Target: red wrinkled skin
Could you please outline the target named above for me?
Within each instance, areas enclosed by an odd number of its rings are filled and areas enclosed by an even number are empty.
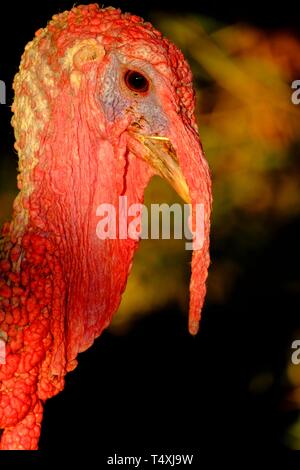
[[[127,195],[129,204],[142,202],[145,188],[154,172],[146,162],[128,152],[126,130],[130,122],[130,117],[109,122],[97,102],[101,84],[102,50],[108,52],[114,48],[129,58],[146,60],[156,68],[169,85],[160,91],[161,107],[171,123],[167,134],[175,148],[180,166],[188,184],[193,207],[199,202],[205,205],[204,248],[193,252],[189,328],[192,334],[196,334],[205,295],[205,284],[209,262],[209,226],[211,199],[209,171],[200,146],[194,116],[194,94],[191,82],[191,72],[180,51],[151,26],[140,18],[112,8],[100,9],[97,5],[81,6],[55,16],[46,28],[38,31],[34,40],[27,45],[14,85],[13,123],[19,160],[18,185],[20,192],[15,202],[12,222],[4,225],[0,242],[0,338],[6,345],[6,363],[0,366],[0,449],[37,449],[44,402],[62,390],[66,373],[76,367],[78,353],[86,350],[108,325],[120,302],[138,243],[133,240],[99,240],[96,235],[97,208],[102,202],[117,205],[119,195]],[[89,46],[81,52],[81,44]],[[92,42],[100,38],[99,46]]]

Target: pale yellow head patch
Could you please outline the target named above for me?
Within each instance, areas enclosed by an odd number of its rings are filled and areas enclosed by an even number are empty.
[[[101,62],[105,55],[105,50],[101,43],[100,43],[94,38],[88,38],[90,39],[80,40],[73,45],[73,47],[69,48],[64,57],[63,61],[64,67],[70,71],[70,79],[71,85],[74,91],[78,91],[81,82],[82,70],[85,64],[89,62]]]
[[[76,69],[81,70],[84,65],[88,62],[94,61],[101,62],[105,55],[105,48],[94,39],[86,40],[86,44],[82,45],[78,51],[74,54],[73,59],[73,64]]]

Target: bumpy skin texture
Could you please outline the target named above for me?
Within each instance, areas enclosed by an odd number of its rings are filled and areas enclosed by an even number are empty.
[[[40,432],[43,403],[63,389],[65,374],[76,367],[78,353],[87,349],[108,325],[120,302],[138,242],[134,240],[99,240],[96,236],[97,208],[102,202],[117,205],[119,195],[127,195],[129,204],[142,202],[145,188],[154,172],[148,164],[129,151],[127,130],[132,123],[142,120],[135,107],[116,98],[115,85],[106,74],[113,54],[126,64],[148,63],[159,77],[154,107],[160,118],[141,125],[144,132],[161,133],[170,138],[189,187],[192,204],[203,203],[205,212],[204,247],[193,252],[189,326],[191,333],[196,334],[205,292],[205,283],[209,261],[210,176],[201,148],[194,118],[194,94],[191,82],[191,72],[180,51],[151,26],[140,18],[112,8],[100,9],[97,5],[81,6],[53,17],[46,28],[38,31],[34,40],[26,46],[19,71],[14,82],[13,123],[19,160],[18,185],[20,192],[14,204],[13,220],[3,227],[0,245],[0,337],[6,344],[6,364],[0,366],[0,449],[37,449]],[[154,128],[158,120],[160,129]]]

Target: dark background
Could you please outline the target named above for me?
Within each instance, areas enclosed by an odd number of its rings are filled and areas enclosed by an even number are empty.
[[[176,305],[170,305],[163,311],[154,312],[151,316],[137,322],[127,335],[117,336],[107,331],[97,340],[92,348],[80,356],[78,368],[66,377],[66,390],[46,403],[38,462],[79,456],[85,460],[89,468],[94,458],[98,468],[104,468],[105,458],[115,452],[125,455],[145,455],[151,452],[158,453],[196,452],[200,463],[202,452],[209,448],[221,448],[234,452],[242,449],[247,456],[258,450],[268,451],[270,455],[286,448],[283,437],[287,426],[295,419],[296,410],[289,411],[284,404],[287,391],[285,368],[290,350],[292,332],[299,327],[299,293],[286,290],[286,281],[297,279],[299,268],[299,221],[296,217],[285,224],[280,224],[266,244],[237,247],[230,237],[217,245],[212,230],[212,259],[217,260],[224,250],[242,266],[242,274],[228,303],[221,306],[206,303],[200,334],[194,338],[187,333],[186,322]],[[243,21],[269,30],[276,29],[290,30],[299,33],[300,7],[287,2],[272,5],[255,2],[197,2],[185,1],[180,5],[155,2],[123,1],[104,2],[105,6],[118,6],[150,20],[153,12],[198,13],[229,23]],[[1,4],[0,55],[0,78],[9,85],[18,69],[19,59],[25,45],[53,14],[73,7],[73,1],[7,2]],[[8,106],[0,106],[0,155],[12,152],[13,134],[9,124],[12,93],[8,89]],[[271,371],[274,378],[272,385],[258,393],[250,393],[249,382],[254,373],[262,373],[266,370]],[[8,161],[1,158],[0,170],[4,175],[9,165],[16,167],[16,158]],[[28,457],[21,455],[19,462]]]

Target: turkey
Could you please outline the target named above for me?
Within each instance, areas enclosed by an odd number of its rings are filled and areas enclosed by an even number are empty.
[[[0,365],[0,449],[37,449],[45,401],[63,390],[65,374],[76,367],[78,353],[86,350],[109,324],[120,303],[139,240],[131,238],[102,239],[97,236],[98,208],[102,203],[118,207],[119,196],[127,196],[128,205],[142,202],[145,189],[153,175],[159,175],[166,179],[192,208],[192,216],[198,203],[204,206],[204,239],[202,248],[193,250],[190,287],[189,332],[196,335],[205,293],[205,285],[209,263],[209,233],[211,202],[211,187],[209,170],[201,147],[194,115],[194,95],[191,72],[181,52],[149,24],[138,17],[113,8],[102,8],[95,4],[80,6],[54,16],[45,29],[37,30],[34,40],[27,45],[14,81],[13,124],[19,161],[18,194],[14,204],[12,221],[3,226],[0,242],[0,339],[5,345],[5,364]]]

